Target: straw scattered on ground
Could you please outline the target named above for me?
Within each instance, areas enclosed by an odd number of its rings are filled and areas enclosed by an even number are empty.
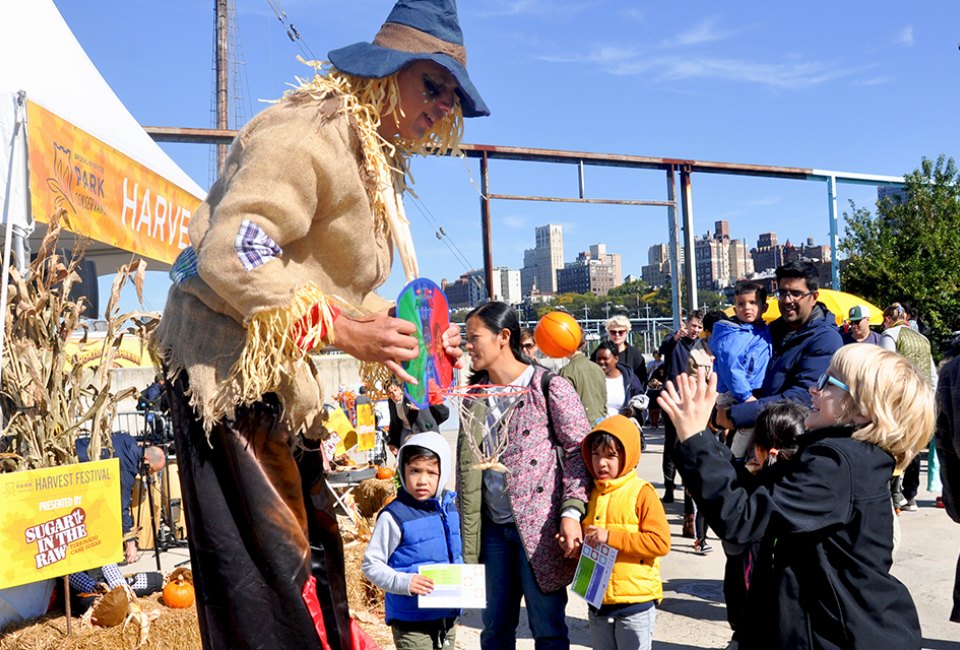
[[[0,634],[0,650],[70,650],[135,649],[139,640],[139,626],[132,621],[124,631],[122,625],[110,628],[80,629],[80,619],[75,617],[72,621],[72,636],[67,636],[66,616],[62,613],[5,628]],[[145,609],[160,609],[161,616],[151,624],[149,636],[142,650],[168,650],[173,647],[179,650],[191,650],[201,648],[196,606],[175,610],[162,604],[158,593],[138,599]]]
[[[362,574],[361,565],[369,540],[369,533],[357,532],[356,533],[349,524],[341,526],[345,544],[344,550],[346,574],[348,578],[346,582],[348,599],[350,606],[351,614],[365,631],[385,650],[394,648],[392,633],[389,627],[385,624],[384,593],[374,585]],[[361,527],[364,531],[371,531],[374,523],[373,519],[363,519]],[[360,579],[350,579],[355,575]]]

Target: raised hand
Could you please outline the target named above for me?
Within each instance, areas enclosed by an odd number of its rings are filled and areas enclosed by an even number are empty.
[[[709,380],[705,377],[704,368],[699,368],[696,377],[685,374],[678,375],[674,381],[668,381],[665,388],[658,398],[658,403],[674,424],[680,441],[684,441],[706,429],[717,397],[716,385],[717,381],[716,373],[711,373]]]

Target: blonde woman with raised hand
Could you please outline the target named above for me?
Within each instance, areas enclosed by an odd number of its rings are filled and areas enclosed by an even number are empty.
[[[761,542],[746,601],[753,620],[738,635],[741,650],[756,648],[831,648],[920,650],[921,632],[915,605],[906,587],[891,575],[894,515],[890,506],[888,485],[895,467],[904,467],[929,441],[934,425],[933,393],[913,364],[899,355],[873,346],[845,346],[834,355],[827,371],[811,390],[813,407],[805,421],[806,432],[799,438],[798,453],[792,461],[778,464],[773,479],[758,486],[732,464],[730,452],[711,436],[702,435],[716,399],[716,379],[681,375],[660,395],[660,405],[676,424],[680,442],[674,455],[682,476],[706,514],[708,524],[721,538],[734,543]]]

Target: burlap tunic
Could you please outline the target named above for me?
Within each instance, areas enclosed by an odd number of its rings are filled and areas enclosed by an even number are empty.
[[[172,273],[174,279],[161,323],[153,339],[154,346],[171,373],[188,372],[191,402],[207,426],[235,413],[237,388],[226,381],[246,342],[245,324],[256,312],[286,308],[303,285],[313,283],[347,313],[367,313],[385,308],[388,303],[372,292],[388,278],[392,263],[392,243],[388,231],[376,222],[363,172],[361,146],[351,117],[337,112],[339,97],[318,102],[300,97],[286,99],[255,117],[236,138],[221,176],[189,223],[189,236],[196,255],[195,264],[182,256]],[[280,387],[275,391],[282,402],[284,424],[315,439],[321,435],[322,392],[309,362],[289,361]],[[250,222],[269,236],[283,251],[253,269],[245,269],[236,241],[243,222]]]

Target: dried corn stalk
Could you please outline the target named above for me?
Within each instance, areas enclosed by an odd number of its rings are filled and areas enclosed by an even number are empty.
[[[99,359],[89,364],[93,370],[82,368],[76,358],[68,359],[67,342],[75,330],[82,329],[86,340],[86,326],[80,318],[86,302],[84,297],[75,302],[69,299],[70,289],[80,278],[77,269],[86,245],[78,241],[69,260],[56,250],[62,227],[60,221],[64,214],[61,209],[51,220],[37,255],[24,275],[11,267],[8,291],[8,302],[3,324],[5,329],[2,377],[0,381],[0,405],[5,423],[3,434],[13,438],[13,445],[4,456],[0,472],[50,467],[77,462],[75,442],[79,434],[91,435],[90,458],[99,458],[101,448],[109,445],[117,403],[136,391],[132,387],[120,394],[112,393],[110,368],[124,336],[137,336],[144,340],[157,323],[158,313],[136,311],[118,315],[120,292],[127,282],[133,282],[141,303],[146,263],[138,259],[120,268],[115,278],[105,314],[107,329]]]

